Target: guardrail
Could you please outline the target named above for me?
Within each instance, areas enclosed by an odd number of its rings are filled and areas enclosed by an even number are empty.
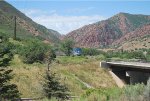
[[[16,101],[34,101],[43,99],[45,97],[41,97],[39,98],[24,98],[16,99]]]
[[[45,97],[40,97],[42,98],[24,98],[16,99],[16,101],[38,101],[39,99],[39,101],[43,99]],[[79,98],[79,96],[69,96],[68,99]]]

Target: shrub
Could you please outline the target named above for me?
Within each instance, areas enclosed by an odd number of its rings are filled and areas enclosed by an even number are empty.
[[[0,66],[7,66],[12,58],[13,56],[13,54],[11,53],[7,43],[4,44],[0,43]]]
[[[114,58],[127,59],[140,59],[145,60],[146,59],[143,53],[143,51],[142,51],[136,50],[138,51],[109,51],[106,53],[106,57],[109,58],[116,57]]]
[[[89,101],[119,101],[119,98],[122,93],[122,90],[119,88],[101,88],[99,89],[88,89],[84,95],[83,94],[83,98],[87,98],[88,100]]]
[[[48,45],[38,41],[39,40],[31,40],[24,46],[22,46],[20,51],[19,52],[19,53],[21,56],[23,60],[23,62],[31,64],[35,62],[44,62],[44,58],[46,53],[51,49],[49,45],[48,47]]]
[[[74,46],[74,42],[71,40],[65,40],[65,41],[61,43],[61,50],[68,56],[70,56],[72,52]]]
[[[95,55],[104,54],[104,52],[93,48],[82,48],[82,54],[86,56],[87,55],[94,56]]]
[[[144,99],[145,101],[149,101],[150,97],[150,77],[149,79],[146,86],[145,86],[143,94],[144,95]]]
[[[134,85],[130,85],[126,86],[124,90],[125,100],[130,101],[139,101],[142,99],[140,98],[143,94],[144,88],[144,84],[138,84]]]
[[[106,60],[106,57],[102,54],[99,55],[95,57],[97,58],[95,59],[100,60]]]

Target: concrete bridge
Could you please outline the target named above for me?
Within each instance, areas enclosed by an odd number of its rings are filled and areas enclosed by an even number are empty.
[[[124,62],[118,61],[120,62],[100,62],[100,67],[108,69],[110,74],[111,74],[113,78],[116,82],[119,87],[123,87],[126,84],[131,84],[142,83],[146,84],[148,80],[150,77],[150,63],[146,63],[134,62]]]

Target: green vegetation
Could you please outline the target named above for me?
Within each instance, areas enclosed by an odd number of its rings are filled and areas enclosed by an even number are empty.
[[[107,101],[112,100],[110,101],[114,100],[117,101],[118,100],[120,95],[122,94],[122,90],[119,88],[115,87],[113,88],[107,88],[95,89],[91,89],[87,90],[87,91],[82,97],[82,99],[85,99],[82,101],[87,101],[85,100],[90,101]]]
[[[137,61],[141,61],[148,62],[150,61],[150,49],[142,49],[144,50],[140,49],[142,50],[128,51],[108,51],[105,55],[105,56],[107,59],[108,60],[113,60],[113,59],[117,61],[121,60],[128,61],[129,61],[130,58],[130,61],[135,61],[133,60]],[[146,55],[145,53],[146,51]]]
[[[62,99],[63,100],[68,99],[69,95],[68,91],[69,91],[67,87],[65,85],[61,85],[61,84],[58,79],[55,75],[57,74],[53,73],[50,73],[46,72],[46,75],[44,77],[45,79],[43,85],[44,95],[50,99],[53,97],[56,97],[56,99]]]
[[[147,85],[142,84],[130,85],[126,86],[123,90],[122,98],[126,101],[149,101],[150,95],[149,97],[150,92],[149,88],[150,84],[150,78],[147,83]]]
[[[129,87],[129,85],[121,89],[116,87],[112,88],[108,88],[94,89],[88,89],[85,94],[84,93],[81,97],[77,98],[74,98],[70,101],[149,101],[150,96],[149,95],[150,90],[146,90],[149,86],[149,84],[146,86],[142,84],[137,84],[135,85],[130,85]],[[51,99],[53,100],[50,100],[51,101],[58,101],[55,99]],[[45,99],[42,100],[45,101],[49,101],[49,100]],[[146,93],[144,92],[149,91]]]
[[[75,62],[70,64],[66,63],[57,63],[53,62],[51,65],[50,73],[51,72],[56,73],[56,77],[59,77],[62,85],[66,85],[69,88],[71,96],[82,96],[89,88],[80,81],[82,81],[87,83],[97,89],[100,88],[110,87],[114,87],[115,85],[115,83],[107,72],[101,68],[97,68],[99,63],[99,61],[95,62],[92,62],[96,59],[93,58],[85,59],[89,61],[87,62],[85,61],[81,61],[80,63],[75,59],[80,57],[72,57],[72,60]],[[21,97],[43,97],[44,95],[43,96],[44,93],[42,89],[42,84],[44,80],[43,76],[45,75],[46,65],[37,63],[30,64],[26,64],[22,62],[21,58],[17,55],[15,55],[13,60],[11,62],[11,66],[10,64],[9,68],[13,69],[13,70],[15,74],[14,78],[12,81],[12,83],[14,83],[18,85],[18,88],[22,95]],[[61,60],[63,58],[61,57],[57,57],[57,59]],[[91,60],[93,61],[90,62],[90,59]],[[66,57],[65,57],[66,59],[68,58]],[[69,56],[68,59],[70,58]]]
[[[128,14],[126,13],[125,15],[133,25],[131,25],[135,28],[140,27],[145,24],[145,25],[149,23],[150,21],[148,18],[150,16],[140,15],[134,15]]]
[[[108,58],[117,57],[121,59],[144,59],[145,58],[143,52],[141,51],[130,51],[132,52],[126,51],[118,51],[116,52],[111,51],[107,52],[106,58],[107,57]]]
[[[61,35],[56,31],[49,29],[48,29],[45,27],[36,23],[29,18],[18,10],[11,5],[7,3],[7,2],[3,0],[4,1],[0,1],[0,15],[1,13],[0,20],[0,34],[3,33],[8,36],[11,37],[15,37],[13,36],[14,32],[14,27],[15,23],[14,18],[15,15],[17,19],[16,22],[17,29],[16,31],[17,39],[30,39],[30,38],[34,39],[38,39],[42,41],[46,40],[51,42],[54,43],[59,43],[60,41],[58,37]]]
[[[10,46],[9,48],[10,44],[7,42],[7,38],[6,40],[5,37],[0,36],[0,41],[1,39],[0,46],[0,99],[1,101],[5,100],[3,101],[8,100],[14,100],[20,97],[20,94],[17,88],[17,85],[13,84],[10,83],[10,80],[13,79],[12,70],[9,69],[5,67],[8,66],[10,61],[11,61],[12,57],[12,54],[10,50]]]
[[[52,57],[53,58],[57,57],[56,56],[54,51],[50,45],[44,43],[37,39],[31,39],[33,38],[26,40],[27,39],[21,40],[14,40],[11,38],[8,39],[8,37],[4,35],[3,37],[4,37],[7,43],[7,44],[3,46],[7,47],[13,54],[18,54],[23,62],[29,64],[35,63],[36,62],[43,63],[45,62]]]
[[[88,55],[93,56],[101,54],[104,54],[104,52],[93,48],[82,48],[82,55],[87,56]]]
[[[14,100],[18,98],[23,97],[35,98],[44,97],[43,101],[58,101],[58,99],[62,100],[66,99],[70,96],[74,96],[76,97],[69,100],[76,101],[136,101],[149,100],[150,88],[150,79],[146,85],[140,84],[127,86],[121,89],[117,87],[114,81],[111,77],[107,70],[102,69],[104,68],[99,68],[99,61],[112,59],[121,60],[138,59],[146,61],[150,61],[150,49],[143,49],[132,51],[127,51],[119,50],[104,52],[96,49],[90,48],[82,48],[82,56],[71,56],[72,50],[74,46],[74,42],[71,40],[66,40],[59,45],[61,45],[60,49],[58,46],[59,40],[59,33],[53,30],[45,28],[44,26],[37,24],[20,12],[6,2],[1,0],[0,7],[0,45],[0,100]],[[132,30],[145,24],[150,21],[147,17],[139,16],[137,20],[132,16],[127,14],[123,14],[128,17],[130,22],[133,24],[129,30]],[[118,33],[117,35],[111,36],[113,40],[121,36],[121,31],[114,22],[121,21],[117,19],[113,19],[112,24]],[[13,41],[14,25],[14,16],[18,17],[17,18],[17,39]],[[56,56],[55,51],[60,50],[66,54],[66,56]],[[55,49],[51,46],[56,46]],[[51,45],[45,43],[49,43],[50,41]],[[148,54],[144,54],[145,51]],[[47,66],[48,68],[49,71],[47,71]]]
[[[78,64],[86,62],[89,60],[88,57],[80,56],[73,56],[75,57],[71,56],[69,57],[67,56],[59,56],[55,59],[59,61],[59,63],[64,64]]]
[[[71,40],[65,40],[65,41],[61,43],[61,50],[68,56],[70,56],[72,54],[72,50],[74,46],[74,42]]]
[[[23,61],[26,63],[31,63],[29,64],[36,62],[43,62],[46,54],[45,53],[49,51],[50,51],[50,46],[47,45],[43,43],[38,40],[33,40],[29,41],[28,39],[28,43],[27,41],[26,45],[22,46],[18,51],[19,55],[21,56]]]
[[[15,74],[14,78],[10,81],[18,86],[18,90],[22,93],[21,97],[44,97],[46,98],[42,101],[46,101],[50,100],[48,99],[49,97],[51,101],[57,101],[57,99],[54,99],[58,97],[62,98],[66,97],[60,94],[68,94],[68,93],[63,93],[63,91],[68,91],[63,89],[59,89],[61,85],[67,86],[70,92],[69,94],[73,96],[77,96],[77,98],[72,98],[73,101],[97,101],[101,100],[120,101],[120,99],[124,99],[129,100],[131,96],[127,95],[131,93],[131,88],[133,91],[134,87],[140,90],[135,90],[133,95],[135,95],[135,98],[140,92],[140,96],[144,96],[144,100],[145,99],[149,90],[146,89],[147,86],[142,85],[128,86],[125,88],[121,89],[116,87],[115,83],[112,79],[107,71],[102,69],[103,68],[98,68],[99,66],[99,60],[105,60],[108,58],[130,59],[135,58],[144,58],[144,54],[143,56],[141,52],[146,50],[138,50],[133,52],[123,51],[118,51],[114,52],[114,51],[105,52],[94,49],[87,49],[87,53],[81,56],[57,56],[56,59],[55,58],[53,47],[47,45],[43,43],[38,40],[33,39],[29,40],[20,40],[18,41],[11,38],[9,38],[9,40],[6,38],[7,42],[9,41],[9,42],[8,46],[12,53],[15,54],[13,59],[10,63],[9,69],[12,69]],[[55,92],[50,92],[50,95],[45,95],[43,88],[44,87],[43,84],[45,80],[42,76],[46,76],[45,72],[47,65],[44,63],[48,63],[50,62],[51,67],[49,72],[56,73],[53,77],[53,75],[49,75],[49,77],[51,77],[50,81],[57,81],[57,77],[59,77],[59,82],[57,82],[58,86],[54,86],[58,89],[53,90],[51,90]],[[30,58],[26,59],[31,59],[31,57],[34,59],[30,64],[24,61],[26,57],[24,56],[29,56]],[[49,84],[53,84],[53,82],[49,82]],[[46,83],[48,88],[48,85],[45,81],[45,85]],[[50,60],[55,60],[54,59],[57,61],[52,61]],[[93,54],[88,54],[91,52]],[[43,55],[38,55],[40,54],[45,54]],[[96,52],[96,54],[94,53],[92,52]],[[148,50],[145,51],[149,52]],[[139,88],[135,87],[138,86]],[[132,88],[129,87],[133,87],[133,89]],[[22,55],[25,54],[27,55]],[[123,56],[120,55],[122,54]],[[49,91],[48,89],[46,90]]]
[[[61,48],[67,56],[55,56],[55,50],[60,50],[59,48],[55,48],[49,45],[42,42],[43,39],[35,37],[27,37],[28,33],[23,40],[20,36],[16,41],[10,38],[9,34],[3,30],[0,30],[1,36],[5,37],[4,39],[6,43],[2,45],[7,48],[2,52],[8,52],[8,54],[3,57],[0,61],[0,63],[3,63],[3,66],[10,62],[9,68],[5,69],[0,71],[0,75],[9,75],[9,77],[6,81],[6,84],[11,85],[10,89],[12,89],[11,92],[17,92],[12,95],[7,94],[7,98],[18,98],[19,94],[18,90],[22,93],[21,97],[32,97],[30,98],[39,97],[44,97],[46,98],[41,100],[46,101],[57,101],[57,98],[61,98],[63,99],[68,97],[68,89],[70,92],[70,96],[77,96],[74,98],[72,98],[72,101],[113,101],[121,101],[119,100],[125,101],[136,100],[134,101],[149,99],[149,83],[147,86],[140,84],[133,86],[128,86],[122,89],[116,87],[115,83],[107,71],[99,67],[99,60],[104,60],[114,59],[118,60],[141,59],[145,61],[150,61],[150,51],[148,48],[147,50],[143,49],[132,51],[122,51],[124,50],[116,51],[112,51],[104,52],[96,49],[88,48],[82,48],[82,56],[70,56],[72,52],[73,45],[74,43],[70,40],[65,41],[61,44]],[[44,63],[48,63],[48,70],[53,73],[57,73],[55,75],[51,74],[47,75],[45,73],[47,65]],[[57,85],[53,88],[47,86],[52,85],[50,84]],[[6,92],[2,92],[4,93],[0,97],[6,96]],[[45,85],[43,86],[45,79],[51,82],[45,82]],[[11,73],[13,69],[14,77]],[[59,77],[59,82],[57,82],[57,77]],[[147,54],[143,54],[146,50]],[[19,87],[17,91],[17,86]],[[46,78],[42,78],[45,76]],[[64,88],[66,87],[69,89]],[[44,93],[49,92],[51,93]]]

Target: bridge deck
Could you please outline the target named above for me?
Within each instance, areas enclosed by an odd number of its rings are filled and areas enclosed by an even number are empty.
[[[125,67],[136,68],[145,69],[149,69],[150,71],[150,63],[146,63],[134,62],[124,62],[120,61],[118,62],[106,62],[107,65],[122,66]]]

